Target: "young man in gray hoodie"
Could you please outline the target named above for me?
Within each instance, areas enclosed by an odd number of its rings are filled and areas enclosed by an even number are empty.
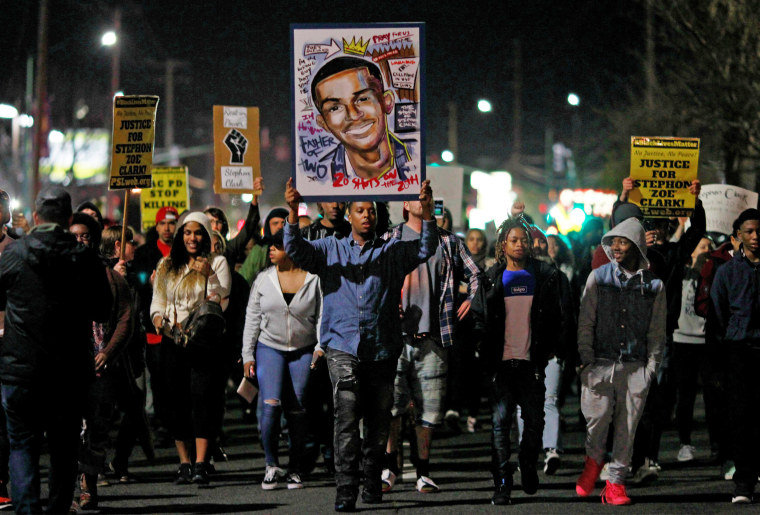
[[[608,480],[602,494],[602,502],[612,504],[631,504],[625,489],[625,477],[631,461],[635,432],[643,410],[650,384],[659,366],[666,339],[666,303],[663,283],[647,267],[645,230],[638,220],[632,218],[624,221],[603,236],[602,246],[611,261],[589,274],[581,302],[578,324],[578,344],[581,363],[580,377],[582,385],[581,406],[587,425],[585,467],[576,484],[577,495],[585,497],[591,494],[603,465],[609,423],[614,424],[614,439]]]

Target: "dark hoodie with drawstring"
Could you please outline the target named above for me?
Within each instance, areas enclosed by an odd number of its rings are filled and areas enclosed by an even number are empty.
[[[94,251],[78,245],[75,237],[56,224],[44,224],[34,228],[30,234],[10,245],[0,257],[0,304],[5,310],[5,333],[0,352],[0,381],[4,384],[32,384],[42,382],[54,384],[59,381],[87,380],[94,377],[93,354],[91,342],[93,321],[106,322],[109,318],[112,305],[112,294],[103,264]]]

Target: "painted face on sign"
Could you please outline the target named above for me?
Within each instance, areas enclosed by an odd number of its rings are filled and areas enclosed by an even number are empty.
[[[317,106],[320,112],[316,120],[318,125],[332,133],[344,146],[349,160],[358,176],[367,179],[379,177],[391,166],[393,160],[388,139],[386,117],[393,109],[394,101],[392,92],[381,92],[382,86],[378,87],[377,79],[372,77],[367,68],[355,68],[339,72],[319,82],[316,88]]]

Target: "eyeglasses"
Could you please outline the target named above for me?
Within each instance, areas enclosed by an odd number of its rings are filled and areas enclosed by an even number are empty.
[[[73,233],[77,241],[82,241],[89,242],[91,239],[91,235],[88,231],[84,233]]]

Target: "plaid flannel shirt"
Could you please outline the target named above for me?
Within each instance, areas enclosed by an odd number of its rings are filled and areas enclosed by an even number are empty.
[[[471,301],[480,286],[482,272],[473,260],[469,251],[460,238],[448,231],[436,226],[439,244],[443,252],[443,268],[440,278],[439,288],[441,292],[439,303],[439,323],[441,332],[440,339],[443,348],[453,345],[456,319],[456,301],[459,279],[463,276],[468,282],[468,295],[467,300]],[[383,237],[384,239],[391,238],[401,239],[403,224],[399,224],[387,232]]]

